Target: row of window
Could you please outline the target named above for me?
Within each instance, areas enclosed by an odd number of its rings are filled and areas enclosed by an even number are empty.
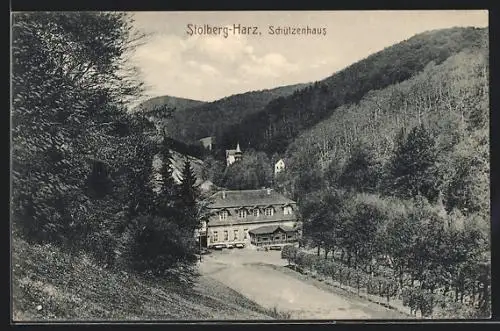
[[[227,210],[224,210],[219,212],[219,219],[222,220],[228,219],[227,218],[229,214]],[[269,207],[264,210],[265,216],[273,216],[274,214],[274,208],[270,207]],[[239,210],[238,211],[238,217],[240,218],[244,218],[248,215],[246,209],[241,209]],[[287,215],[292,214],[292,209],[290,206],[286,206],[283,210],[284,215]],[[253,208],[252,213],[254,217],[259,217],[260,213],[260,209],[254,209]]]
[[[213,231],[213,233],[211,241],[214,242],[214,243],[219,241],[219,235],[218,231]],[[233,236],[232,240],[237,241],[235,240],[239,240],[240,236],[239,235],[239,230],[237,229],[236,228],[233,232]],[[228,241],[229,239],[229,234],[228,230],[224,230],[223,233],[223,241]],[[242,239],[244,240],[247,239],[248,233],[248,229],[244,229],[243,231],[243,235]]]

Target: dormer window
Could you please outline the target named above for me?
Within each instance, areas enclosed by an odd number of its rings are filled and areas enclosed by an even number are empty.
[[[220,212],[219,215],[219,219],[222,220],[226,220],[228,216],[228,211],[226,210],[224,210]]]
[[[240,209],[238,212],[239,219],[240,218],[245,218],[247,214],[246,210],[244,209]]]
[[[253,216],[255,217],[259,217],[260,212],[258,208],[254,208],[256,209],[253,209]]]
[[[271,207],[269,207],[265,209],[265,215],[268,216],[273,216],[274,212],[274,209]]]
[[[284,215],[288,215],[292,214],[292,207],[290,206],[285,206],[283,210],[284,214]]]

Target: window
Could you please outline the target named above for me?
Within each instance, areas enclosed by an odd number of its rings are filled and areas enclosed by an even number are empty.
[[[224,210],[219,213],[219,218],[220,220],[224,220],[227,219],[228,215],[228,211]]]
[[[237,240],[238,240],[238,230],[234,230],[234,238],[232,239]]]
[[[242,239],[247,239],[247,235],[248,229],[244,229],[243,232],[243,233],[244,238]]]
[[[226,229],[224,232],[224,240],[227,241],[228,239],[228,232]]]
[[[292,214],[292,208],[289,206],[285,206],[284,209],[284,215],[288,215]]]
[[[258,210],[257,208],[253,210],[253,215],[254,217],[258,217],[259,215],[259,208]]]
[[[268,207],[267,209],[266,207],[265,214],[267,216],[273,216],[274,209],[272,207]]]
[[[216,231],[214,231],[213,234],[212,242],[218,242],[218,232]]]
[[[245,218],[246,216],[246,210],[244,209],[240,209],[238,212],[239,217],[241,218]]]

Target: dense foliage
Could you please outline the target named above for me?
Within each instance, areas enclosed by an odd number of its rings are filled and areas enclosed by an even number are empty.
[[[166,181],[158,194],[152,191],[152,161],[159,147],[155,139],[155,126],[141,113],[132,114],[126,111],[126,104],[141,93],[141,84],[134,79],[134,70],[126,65],[127,56],[142,36],[133,33],[131,20],[128,14],[91,12],[71,13],[20,13],[13,15],[12,78],[12,216],[15,233],[32,242],[48,242],[75,251],[86,250],[107,266],[124,267],[160,274],[180,263],[189,263],[193,260],[195,215],[187,213],[193,207],[185,203],[184,194],[172,181]],[[168,211],[165,206],[171,206],[171,202],[176,205]]]
[[[316,247],[354,271],[359,269],[368,274],[384,269],[389,273],[381,277],[392,279],[398,290],[394,295],[404,295],[408,304],[427,316],[437,307],[442,317],[458,316],[463,309],[476,316],[490,316],[490,265],[488,99],[488,52],[486,46],[466,50],[450,57],[439,65],[431,62],[423,71],[411,79],[365,95],[358,104],[341,105],[334,115],[298,137],[287,151],[288,166],[280,184],[298,200],[304,223],[304,234],[310,246]],[[350,282],[357,277],[348,276]]]

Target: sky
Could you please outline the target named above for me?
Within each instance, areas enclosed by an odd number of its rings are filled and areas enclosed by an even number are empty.
[[[444,10],[428,11],[321,11],[191,12],[133,12],[135,29],[148,35],[142,45],[135,50],[130,62],[139,69],[140,77],[145,83],[145,98],[167,95],[203,101],[213,101],[230,95],[280,86],[321,80],[371,54],[425,31],[460,26],[488,27],[488,12],[484,10]],[[319,34],[278,34],[278,27],[298,28]],[[228,27],[227,36],[222,29],[218,35],[200,34],[195,31],[207,27]],[[250,26],[249,34],[244,34],[246,26]]]

